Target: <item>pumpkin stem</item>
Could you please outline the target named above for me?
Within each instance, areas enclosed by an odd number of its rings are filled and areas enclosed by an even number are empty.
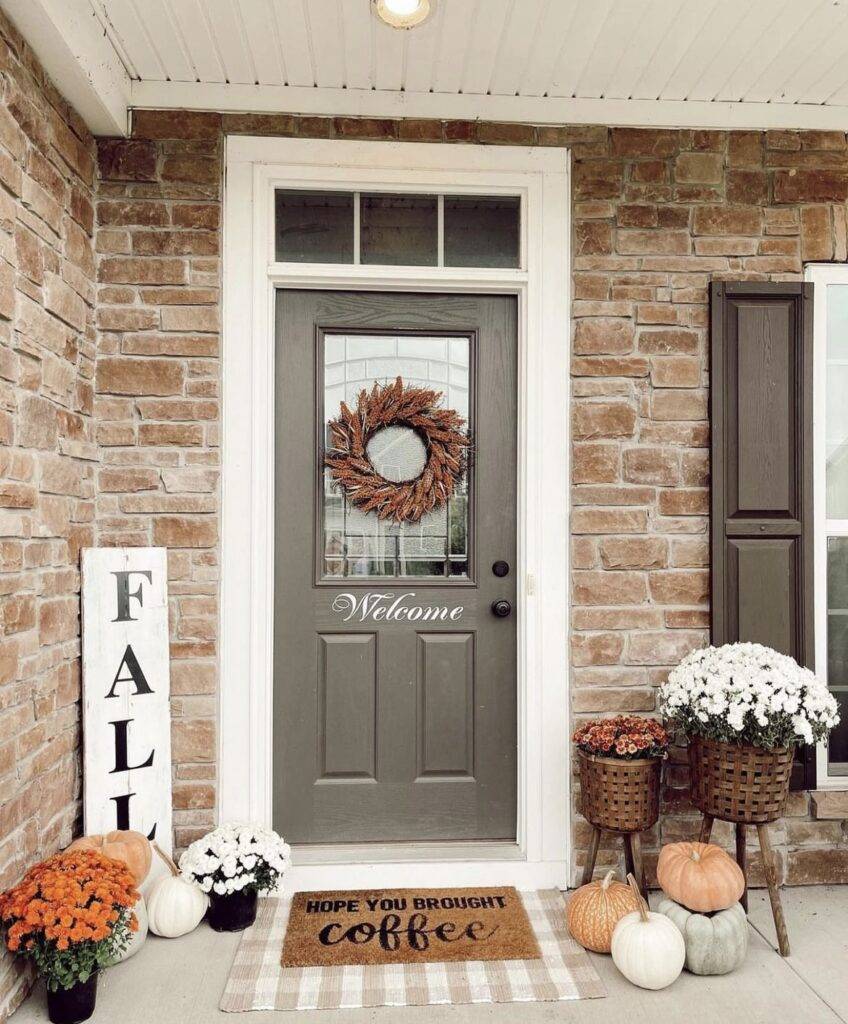
[[[615,870],[611,870],[606,873],[600,884],[600,888],[605,891],[607,890],[612,880],[615,875]]]
[[[642,922],[646,924],[649,920],[649,908],[641,893],[634,877],[632,873],[627,873],[627,881],[636,897],[638,904],[638,908]]]
[[[180,875],[180,871],[175,862],[172,858],[159,848],[155,842],[151,842],[151,846],[154,854],[158,856],[166,865],[172,876],[176,877]]]

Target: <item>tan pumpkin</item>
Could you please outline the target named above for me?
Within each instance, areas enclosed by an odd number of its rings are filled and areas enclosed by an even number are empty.
[[[722,849],[716,845],[697,842],[681,842],[664,846],[660,852],[657,868],[657,879],[664,892],[673,900],[691,910],[701,913],[708,913],[727,909],[739,901],[745,887],[744,875],[737,863]]]
[[[151,867],[152,851],[150,842],[143,834],[130,830],[119,830],[100,835],[84,836],[74,841],[67,849],[94,849],[109,857],[121,861],[126,864],[138,885],[145,879]]]
[[[603,879],[591,882],[581,887],[572,895],[567,908],[567,922],[570,933],[584,948],[600,953],[610,953],[613,930],[622,917],[637,910],[639,905],[636,896],[629,886],[614,879],[615,871],[609,871]]]

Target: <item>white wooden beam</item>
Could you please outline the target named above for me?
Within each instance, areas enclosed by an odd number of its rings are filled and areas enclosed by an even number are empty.
[[[800,104],[533,97],[400,92],[383,90],[322,88],[177,82],[132,81],[131,86],[131,107],[148,108],[288,113],[323,115],[432,118],[551,124],[592,124],[646,127],[736,129],[793,129],[848,130],[848,106]]]
[[[58,90],[79,113],[95,135],[126,135],[128,128],[128,106],[130,95],[130,79],[89,0],[0,0],[0,6],[31,46]]]

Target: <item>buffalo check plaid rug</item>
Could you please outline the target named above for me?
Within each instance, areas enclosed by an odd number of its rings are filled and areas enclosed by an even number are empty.
[[[280,959],[291,899],[261,898],[255,924],[244,932],[229,974],[219,1009],[230,1012],[257,1010],[294,1010],[475,1003],[553,1001],[601,997],[606,994],[602,983],[585,951],[568,934],[563,896],[556,890],[524,892],[520,894],[542,954],[541,959],[362,966],[282,968]]]

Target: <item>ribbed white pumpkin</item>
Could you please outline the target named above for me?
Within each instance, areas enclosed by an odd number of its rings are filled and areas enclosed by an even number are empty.
[[[155,884],[160,878],[179,875],[179,869],[171,857],[162,850],[155,841],[150,843],[152,854],[150,868],[141,883],[137,887],[142,896],[147,897]]]
[[[685,966],[691,972],[698,975],[721,975],[731,972],[744,961],[748,947],[748,921],[744,910],[739,902],[727,909],[708,916],[691,912],[671,899],[665,899],[658,905],[658,912],[668,917],[678,928],[683,936],[686,950]]]
[[[645,989],[658,990],[666,987],[676,980],[682,971],[685,959],[685,947],[682,935],[677,927],[667,916],[649,911],[632,875],[628,875],[628,881],[639,897],[639,910],[623,917],[616,926],[611,941],[611,952],[613,961],[621,973],[634,984]]]
[[[147,907],[150,930],[157,935],[168,938],[178,937],[191,931],[200,923],[207,909],[208,898],[199,888],[179,876],[169,875],[155,882],[147,898]]]

